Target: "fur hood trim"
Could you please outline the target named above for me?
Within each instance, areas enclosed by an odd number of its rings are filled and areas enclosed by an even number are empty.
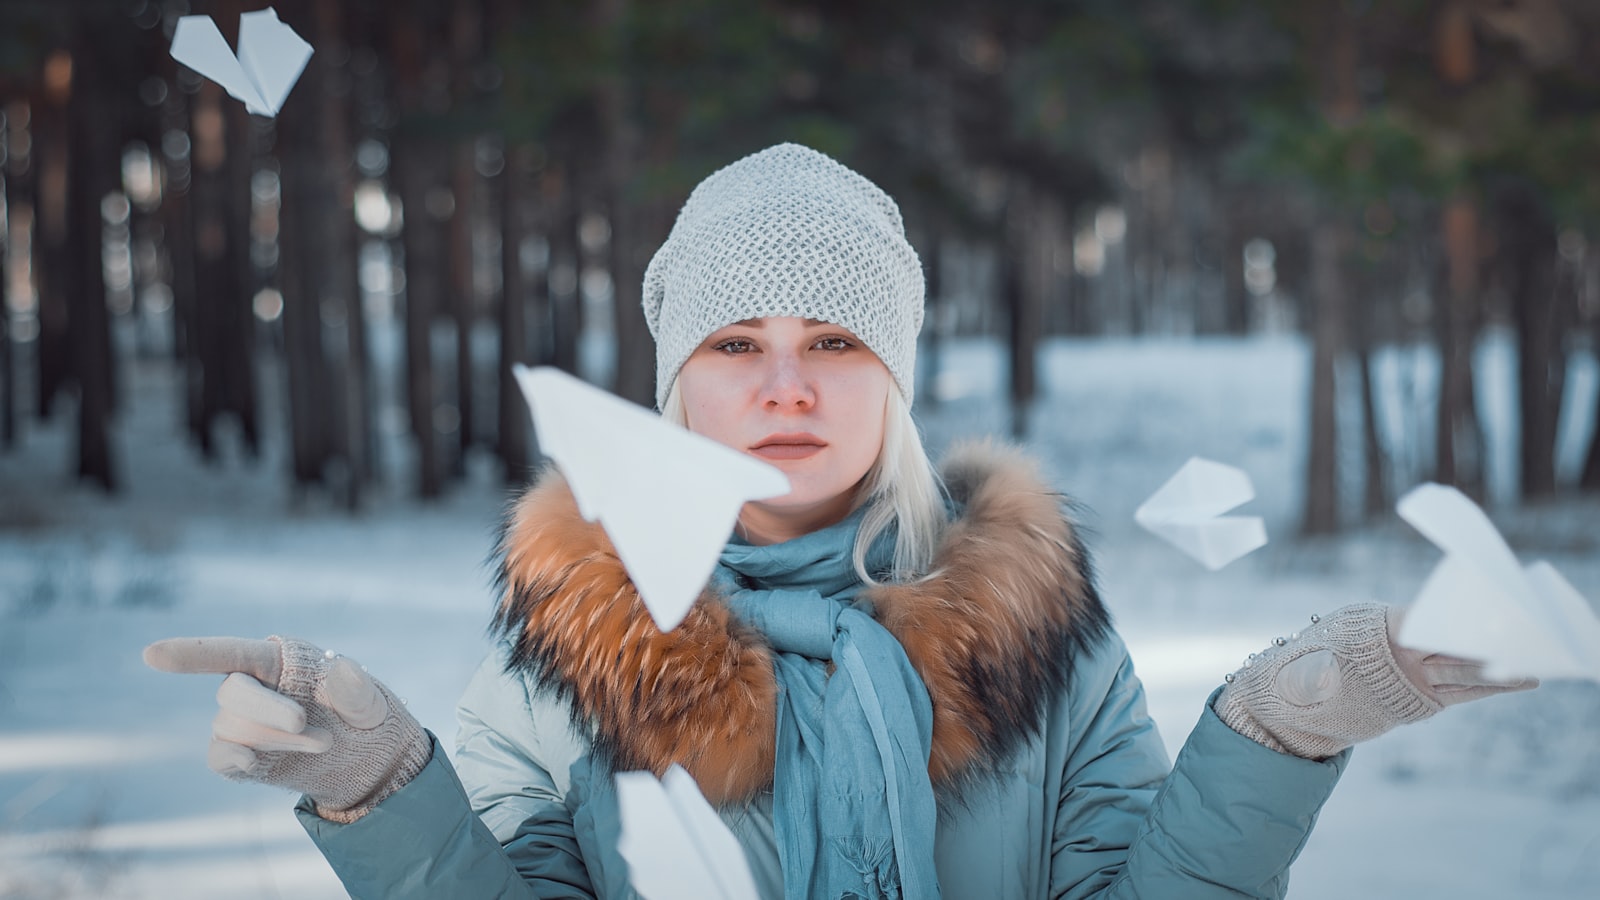
[[[552,471],[514,504],[499,547],[501,600],[493,629],[512,644],[508,670],[526,674],[570,702],[576,724],[591,737],[593,749],[618,770],[647,769],[661,775],[673,762],[684,766],[713,805],[747,800],[772,783],[777,685],[771,649],[759,632],[739,621],[709,587],[676,630],[664,634],[655,626],[601,526],[583,519],[564,480]],[[928,690],[935,715],[929,773],[936,787],[956,789],[1002,763],[1041,729],[1047,705],[1065,688],[1074,658],[1109,630],[1109,617],[1096,592],[1088,556],[1063,508],[1063,501],[1019,451],[984,443],[952,452],[942,473],[947,489],[963,510],[944,532],[930,574],[914,582],[874,587],[865,592],[879,622],[898,639]]]

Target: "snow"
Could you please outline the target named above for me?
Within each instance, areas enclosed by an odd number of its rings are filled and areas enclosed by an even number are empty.
[[[494,598],[486,561],[507,495],[487,458],[469,458],[469,479],[432,506],[406,500],[403,444],[387,449],[390,480],[356,517],[313,495],[290,498],[279,422],[261,463],[242,461],[235,436],[224,435],[222,461],[202,467],[175,434],[181,418],[175,377],[158,363],[129,364],[125,413],[115,432],[126,492],[110,500],[70,482],[74,446],[68,407],[54,423],[28,425],[21,448],[0,458],[0,897],[343,897],[342,890],[289,811],[294,799],[279,789],[223,782],[204,766],[216,678],[162,675],[141,665],[139,649],[160,636],[293,633],[356,658],[385,680],[448,746],[455,732],[453,704],[487,647],[486,626]],[[1333,539],[1294,540],[1305,445],[1306,347],[1291,337],[1238,340],[1052,340],[1045,345],[1030,444],[1050,477],[1076,498],[1094,550],[1102,588],[1148,688],[1151,710],[1175,753],[1213,687],[1248,654],[1320,613],[1359,599],[1406,603],[1437,559],[1437,551],[1391,515]],[[1600,864],[1600,685],[1558,681],[1534,691],[1465,705],[1362,746],[1295,867],[1291,898],[1592,897]],[[1550,559],[1592,603],[1600,596],[1600,504],[1589,496],[1518,509],[1508,501],[1515,441],[1505,340],[1492,338],[1480,349],[1479,394],[1490,426],[1491,514],[1523,561]],[[1258,496],[1237,513],[1264,516],[1271,543],[1214,575],[1134,525],[1132,509],[1194,454],[1248,470]],[[950,342],[936,390],[941,403],[922,414],[930,446],[1008,430],[1001,348],[985,340]],[[1422,349],[1388,350],[1381,361],[1385,433],[1401,441],[1395,488],[1411,486],[1424,475],[1433,362]],[[1571,373],[1560,472],[1574,474],[1600,384],[1593,356],[1577,355]],[[1360,436],[1352,430],[1340,450],[1351,461]]]

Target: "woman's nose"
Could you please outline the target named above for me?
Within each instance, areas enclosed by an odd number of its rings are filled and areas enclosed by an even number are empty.
[[[797,360],[780,358],[773,360],[762,388],[762,404],[769,409],[808,409],[815,404],[815,389],[804,365]]]

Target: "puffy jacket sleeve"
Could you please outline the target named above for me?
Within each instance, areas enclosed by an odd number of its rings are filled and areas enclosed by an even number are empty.
[[[468,686],[458,706],[457,764],[473,810],[501,843],[517,871],[544,898],[591,898],[595,895],[575,831],[565,794],[571,765],[584,751],[572,730],[566,706],[545,693],[533,694],[523,678],[505,672],[503,654],[495,651],[486,658]]]
[[[1077,665],[1067,709],[1072,746],[1065,758],[1053,837],[1051,897],[1105,900],[1173,898],[1281,898],[1287,891],[1289,866],[1302,849],[1320,811],[1349,760],[1349,751],[1321,763],[1274,752],[1232,731],[1213,713],[1214,692],[1169,773],[1160,737],[1146,710],[1143,689],[1122,642],[1113,635],[1086,664]]]
[[[310,799],[303,796],[295,811],[301,823],[330,864],[352,898],[363,900],[454,897],[538,898],[525,883],[498,842],[471,809],[462,786],[438,742],[434,738],[431,760],[417,777],[352,824],[339,824],[317,817]]]
[[[353,898],[594,898],[562,791],[546,765],[559,766],[563,776],[570,761],[564,752],[575,747],[566,720],[556,721],[550,702],[535,711],[523,679],[504,673],[501,654],[491,652],[470,683],[457,709],[460,722],[454,767],[435,739],[432,757],[420,775],[354,823],[342,825],[319,818],[305,797],[295,811]]]

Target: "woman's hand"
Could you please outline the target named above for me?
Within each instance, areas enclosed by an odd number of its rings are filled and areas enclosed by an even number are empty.
[[[1402,670],[1411,681],[1437,702],[1446,707],[1496,694],[1533,689],[1540,684],[1536,678],[1526,678],[1509,681],[1492,680],[1485,677],[1483,664],[1474,660],[1407,648],[1397,643],[1393,637],[1399,634],[1406,608],[1392,607],[1388,610],[1387,619],[1391,650]]]
[[[395,696],[352,661],[302,641],[274,636],[264,641],[229,637],[167,639],[150,644],[142,654],[147,665],[166,672],[227,674],[217,694],[218,706],[207,765],[228,779],[256,781],[292,788],[312,797],[320,817],[346,823],[354,821],[415,777],[431,758],[431,740]]]
[[[1314,617],[1312,625],[1302,633],[1279,639],[1228,677],[1228,683],[1214,706],[1218,714],[1232,729],[1272,749],[1311,759],[1325,759],[1356,743],[1376,737],[1398,725],[1427,718],[1444,707],[1495,694],[1536,688],[1536,678],[1504,682],[1485,679],[1481,663],[1407,648],[1393,642],[1405,610],[1373,604],[1346,606],[1326,617]]]

